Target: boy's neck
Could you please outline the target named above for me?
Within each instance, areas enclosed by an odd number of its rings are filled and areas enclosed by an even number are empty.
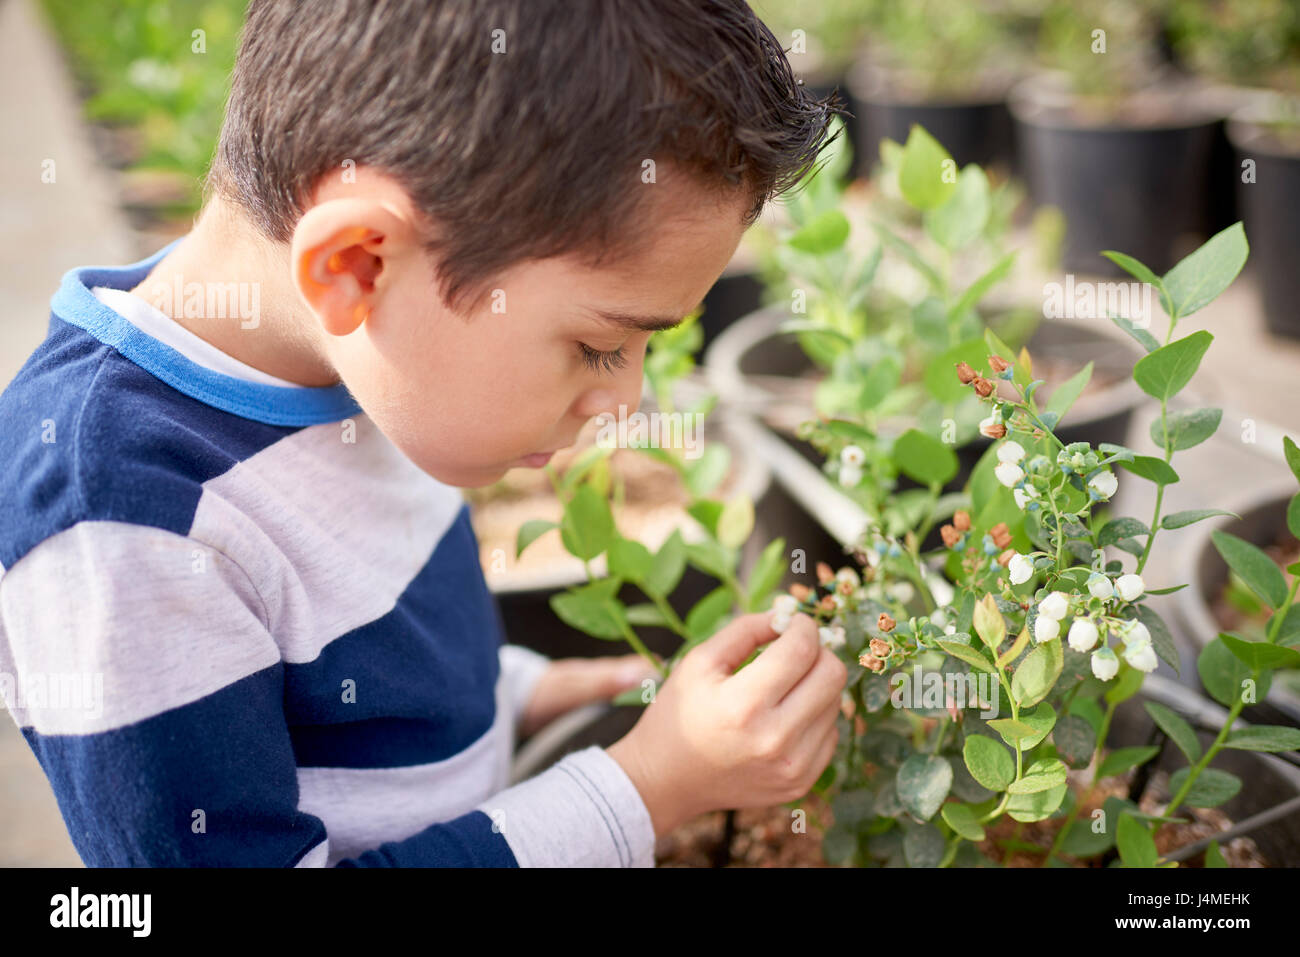
[[[291,281],[288,246],[256,236],[252,226],[219,198],[212,198],[189,233],[131,292],[171,317],[177,323],[226,354],[262,372],[305,386],[332,386],[340,380],[327,358],[321,344],[322,331]],[[244,303],[256,302],[256,314],[250,318],[231,306],[231,283],[252,284],[239,287]],[[210,310],[207,305],[220,303],[228,307]],[[173,296],[170,290],[184,290],[184,296]],[[220,294],[206,295],[210,287]]]

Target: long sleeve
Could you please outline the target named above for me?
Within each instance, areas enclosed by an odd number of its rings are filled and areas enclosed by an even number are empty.
[[[87,866],[326,866],[331,838],[321,817],[301,809],[299,769],[285,707],[287,667],[267,626],[263,600],[243,570],[230,559],[192,539],[156,528],[111,522],[82,522],[40,543],[0,577],[0,673],[5,702],[50,780],[72,840]],[[651,866],[654,839],[647,812],[630,780],[602,749],[593,748],[568,757],[543,774],[492,796],[463,814],[333,863],[337,866]],[[511,676],[513,701],[530,692],[540,662],[509,652],[520,666]]]

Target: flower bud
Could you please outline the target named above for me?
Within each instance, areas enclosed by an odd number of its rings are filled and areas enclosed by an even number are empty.
[[[858,486],[861,482],[863,474],[861,468],[845,463],[839,468],[838,481],[841,487],[852,488]]]
[[[977,378],[977,374],[969,364],[963,361],[956,363],[957,376],[963,385],[969,384]]]
[[[996,419],[996,417],[990,416],[981,421],[979,426],[979,430],[982,435],[992,439],[1000,439],[1005,437],[1007,433],[1006,426]]]
[[[1007,548],[998,555],[997,560],[998,564],[1004,567],[1007,567],[1012,559],[1016,557],[1018,553],[1013,548]]]
[[[1110,599],[1113,595],[1113,587],[1110,579],[1104,575],[1094,573],[1088,580],[1087,585],[1089,592],[1093,597],[1104,601]]]
[[[873,656],[882,659],[888,658],[891,654],[893,650],[887,641],[877,638],[872,638],[869,643],[870,651]]]
[[[1084,618],[1076,618],[1069,631],[1068,640],[1071,648],[1077,652],[1083,653],[1091,650],[1097,643],[1099,636],[1098,628],[1091,620]]]
[[[802,602],[808,599],[812,591],[806,586],[799,583],[795,583],[790,586],[789,592],[797,601]]]
[[[946,547],[951,548],[955,548],[962,539],[962,535],[952,524],[946,524],[941,527],[940,531],[941,537]]]
[[[1062,620],[1069,611],[1069,601],[1067,596],[1059,591],[1053,591],[1039,602],[1038,613],[1040,617],[1046,617],[1058,621]]]
[[[1040,643],[1056,639],[1059,635],[1060,625],[1059,621],[1041,614],[1035,619],[1034,634],[1036,642]]]
[[[892,631],[896,626],[896,620],[891,617],[886,613],[882,612],[879,616],[877,624],[879,630],[886,633]]]
[[[999,548],[1006,548],[1011,544],[1012,536],[1005,522],[1001,522],[990,529],[990,535],[995,545]]]
[[[1117,479],[1113,472],[1107,471],[1102,471],[1093,476],[1087,483],[1091,496],[1104,501],[1114,495],[1117,489]]]
[[[1000,483],[1009,488],[1014,487],[1026,477],[1023,470],[1018,464],[1007,462],[1002,462],[994,468],[995,476]]]
[[[827,563],[819,561],[816,565],[816,573],[818,580],[821,585],[825,585],[834,578],[834,573],[831,568]]]
[[[969,513],[964,510],[957,510],[953,516],[953,525],[959,532],[967,532],[971,527],[971,519]]]
[[[1098,680],[1108,681],[1114,678],[1119,669],[1119,660],[1112,650],[1108,647],[1103,646],[1092,653],[1091,660],[1091,666],[1093,674]]]
[[[1028,556],[1017,554],[1010,561],[1007,567],[1012,585],[1019,585],[1029,580],[1034,575],[1033,562]]]
[[[1120,577],[1115,583],[1115,588],[1121,598],[1126,601],[1134,601],[1144,593],[1144,582],[1138,574],[1127,574]]]
[[[1013,440],[1009,440],[1004,442],[999,446],[996,454],[999,461],[1006,463],[1017,463],[1024,459],[1026,453],[1022,446],[1017,442]]]
[[[833,596],[827,595],[822,597],[819,603],[819,606],[822,610],[833,613],[838,607]]]
[[[982,398],[986,398],[994,392],[996,387],[992,381],[976,375],[972,384],[975,392]]]
[[[1132,644],[1127,646],[1124,652],[1124,658],[1132,667],[1145,673],[1150,673],[1158,667],[1158,658],[1150,642],[1146,641]]]
[[[859,467],[865,463],[865,452],[859,447],[855,445],[849,445],[844,448],[840,454],[841,461],[848,466]]]
[[[988,363],[991,369],[996,373],[1000,374],[1012,368],[1012,364],[999,355],[988,355]]]
[[[864,667],[874,672],[879,673],[885,669],[885,662],[874,656],[868,653],[864,653],[859,658],[859,663]]]
[[[819,635],[820,643],[825,647],[833,650],[844,646],[846,642],[846,635],[843,626],[823,626],[819,628]]]

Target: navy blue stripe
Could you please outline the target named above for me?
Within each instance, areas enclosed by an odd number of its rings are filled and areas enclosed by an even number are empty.
[[[362,411],[344,385],[296,388],[247,381],[210,370],[150,336],[98,300],[91,291],[96,285],[129,291],[144,281],[153,267],[185,237],[181,237],[146,259],[123,267],[83,267],[67,271],[51,303],[52,311],[64,320],[82,328],[175,389],[206,404],[239,416],[268,424],[302,426],[342,420]]]
[[[193,703],[131,725],[94,735],[42,735],[29,727],[22,731],[50,781],[77,851],[87,866],[290,866],[327,835],[320,818],[297,811],[298,785],[291,747],[282,719],[283,669],[278,663]],[[194,830],[201,819],[205,831]]]
[[[392,612],[327,644],[316,661],[286,667],[286,710],[299,766],[364,768],[397,767],[431,763],[453,757],[483,736],[495,721],[495,688],[500,670],[498,653],[502,638],[493,599],[484,580],[467,505],[463,507],[420,572],[410,581]]]
[[[494,832],[491,818],[482,811],[474,810],[451,821],[433,825],[413,837],[397,842],[383,843],[379,848],[366,851],[355,858],[339,861],[336,867],[459,867],[518,868],[518,862],[501,832]]]

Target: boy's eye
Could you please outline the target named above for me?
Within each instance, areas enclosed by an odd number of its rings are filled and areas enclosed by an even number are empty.
[[[623,368],[626,364],[626,357],[621,346],[617,349],[612,351],[603,351],[594,349],[583,343],[579,343],[583,361],[589,368],[611,374],[614,370]]]

